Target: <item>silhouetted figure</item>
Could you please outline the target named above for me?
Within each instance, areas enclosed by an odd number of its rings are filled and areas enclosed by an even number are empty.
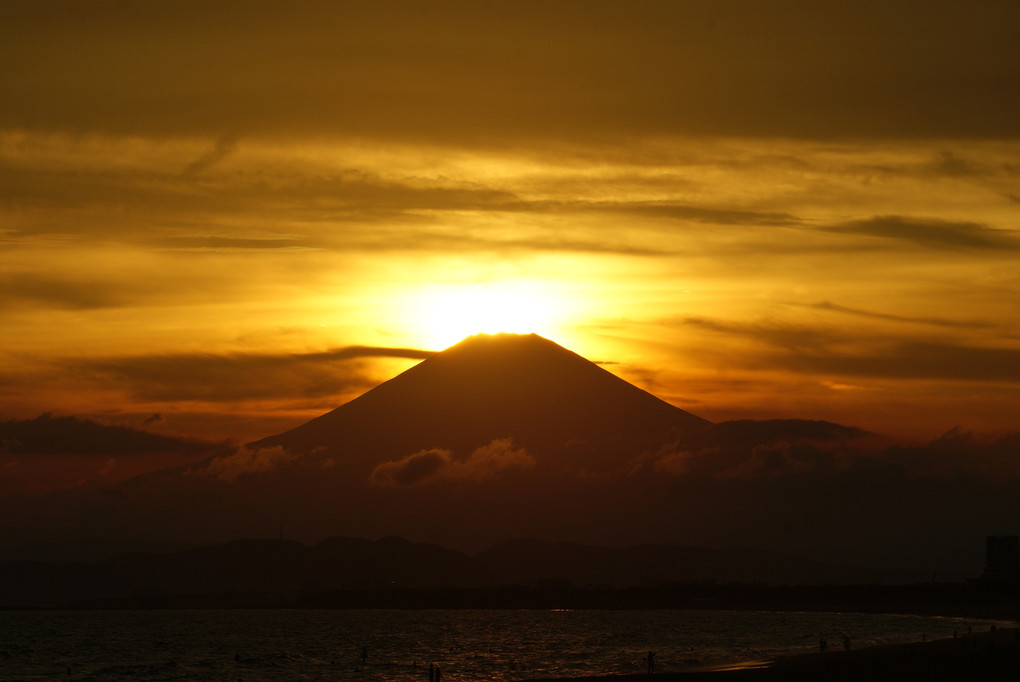
[[[365,663],[367,659],[367,647],[363,647],[362,650],[361,654],[362,662]]]
[[[429,682],[435,682],[435,668],[433,663],[430,663],[429,668]]]
[[[653,651],[649,651],[647,655],[647,670],[648,674],[653,674],[655,667],[655,660],[654,662],[655,654]]]
[[[434,682],[441,682],[441,668],[438,666],[436,666],[435,671],[435,678]]]
[[[956,640],[958,636],[958,629],[956,628],[954,628],[953,635],[953,639]]]
[[[828,645],[826,640],[822,634],[819,640],[819,644],[820,652],[825,653]]]
[[[847,635],[843,635],[843,643],[845,651],[848,652],[850,651],[850,639]]]

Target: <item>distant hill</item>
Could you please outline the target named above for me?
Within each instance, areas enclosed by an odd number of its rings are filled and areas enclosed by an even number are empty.
[[[485,567],[465,554],[433,545],[412,543],[394,536],[376,541],[350,538],[332,538],[311,546],[287,540],[243,540],[168,553],[122,553],[96,563],[53,563],[24,561],[0,563],[0,606],[53,606],[77,602],[138,597],[209,594],[227,592],[291,595],[340,589],[479,587],[492,583]]]
[[[0,421],[0,452],[25,455],[40,454],[57,454],[138,455],[168,452],[180,452],[194,454],[206,453],[218,446],[205,442],[157,434],[118,425],[107,425],[72,416],[58,416],[44,414],[34,419]]]
[[[223,448],[224,444],[207,442],[188,438],[163,435],[125,426],[104,424],[78,417],[45,414],[33,419],[0,421],[0,495],[26,496],[75,487],[114,483],[147,472],[201,459]]]
[[[539,589],[551,585],[589,589],[653,588],[702,582],[789,585],[854,584],[900,584],[922,582],[928,575],[876,571],[809,561],[777,552],[746,550],[717,550],[671,546],[641,546],[614,548],[535,540],[511,540],[472,556],[431,544],[413,543],[394,536],[377,540],[337,537],[309,546],[290,540],[249,539],[167,553],[137,552],[119,554],[99,562],[59,563],[32,561],[0,561],[0,607],[51,606],[110,603],[129,604],[144,600],[234,594],[241,600],[286,604],[303,595],[392,590],[432,590]],[[471,597],[458,600],[470,606]]]

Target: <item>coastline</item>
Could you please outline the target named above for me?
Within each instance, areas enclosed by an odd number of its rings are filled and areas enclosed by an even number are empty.
[[[900,681],[916,679],[939,682],[958,682],[962,680],[1013,681],[1020,679],[1020,627],[1009,627],[939,640],[870,646],[848,651],[836,650],[780,657],[771,661],[752,661],[680,672],[664,672],[652,674],[593,676],[531,680],[527,682],[683,682],[725,682],[729,680],[816,682],[820,680],[857,680]]]

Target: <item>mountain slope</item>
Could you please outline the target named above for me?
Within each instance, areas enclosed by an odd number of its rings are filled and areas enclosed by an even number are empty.
[[[536,335],[482,334],[471,337],[432,357],[352,401],[293,430],[253,443],[253,447],[282,446],[291,451],[329,453],[359,475],[368,475],[376,465],[431,448],[448,449],[454,457],[461,457],[496,440],[508,438],[535,458],[540,466],[612,473],[625,469],[630,459],[679,435],[705,427],[710,423],[654,397],[557,344]]]

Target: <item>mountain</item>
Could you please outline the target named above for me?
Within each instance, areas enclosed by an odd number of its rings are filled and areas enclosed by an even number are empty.
[[[435,545],[409,542],[393,536],[372,542],[364,539],[335,537],[310,546],[287,540],[248,539],[168,553],[122,553],[97,563],[0,562],[0,607],[62,605],[84,600],[122,599],[240,592],[292,596],[300,593],[344,589],[479,587],[492,582],[486,568],[467,555]]]
[[[44,414],[34,419],[22,420],[0,420],[0,495],[31,495],[76,486],[114,483],[146,472],[195,461],[210,455],[224,445],[186,438],[162,435],[123,426],[102,424],[78,417]]]
[[[536,537],[588,546],[646,547],[633,553],[648,564],[713,566],[711,555],[668,556],[646,548],[661,546],[753,548],[803,557],[820,563],[981,573],[986,535],[1010,535],[1020,530],[1020,471],[1015,463],[1016,436],[985,442],[957,429],[926,445],[897,445],[859,429],[829,422],[792,419],[711,423],[668,404],[572,352],[536,335],[476,335],[426,360],[350,402],[295,429],[243,446],[224,445],[205,459],[113,483],[81,486],[66,492],[29,497],[0,493],[0,539],[24,558],[34,548],[70,546],[88,536],[116,541],[108,546],[130,546],[142,540],[166,546],[208,545],[240,538],[288,538],[311,544],[333,536],[380,538],[393,535],[473,552],[513,538]],[[776,566],[808,576],[820,567]],[[599,555],[588,562],[616,564],[619,557]],[[745,560],[767,566],[773,560],[764,554]]]
[[[580,356],[538,335],[478,334],[430,358],[354,400],[295,429],[251,444],[255,448],[281,446],[290,451],[332,456],[355,475],[368,477],[381,462],[395,461],[429,448],[447,449],[454,457],[464,456],[495,441],[510,439],[515,446],[525,449],[542,469],[567,469],[589,473],[618,473],[626,470],[638,455],[675,437],[709,426],[709,422],[667,403],[630,384]]]
[[[161,435],[122,426],[100,424],[93,421],[72,416],[55,416],[51,414],[43,414],[33,420],[0,420],[0,442],[4,453],[22,455],[60,454],[134,455],[170,452],[194,455],[212,450],[219,445],[184,438]]]
[[[424,603],[440,603],[448,588],[471,591],[456,602],[468,606],[490,603],[494,592],[502,595],[496,603],[512,607],[533,602],[521,596],[522,591],[541,591],[549,587],[605,588],[611,591],[637,587],[655,588],[711,582],[779,585],[914,584],[930,580],[930,573],[887,572],[811,561],[783,553],[758,550],[721,550],[661,545],[607,547],[527,539],[507,541],[472,556],[432,544],[412,542],[393,536],[374,541],[360,538],[334,537],[312,545],[281,539],[247,539],[171,552],[134,552],[118,554],[98,562],[65,563],[17,561],[0,562],[0,607],[46,607],[102,603],[121,606],[146,603],[256,606],[266,604],[286,605],[301,597],[308,604],[356,604],[367,595],[376,595],[368,603],[401,605],[400,596],[392,597],[392,591],[431,591],[438,596]]]

